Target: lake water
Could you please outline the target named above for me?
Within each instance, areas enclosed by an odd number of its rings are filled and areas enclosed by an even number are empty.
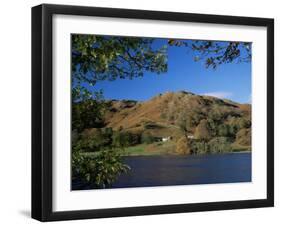
[[[251,182],[251,153],[231,153],[229,154],[216,154],[208,155],[186,156],[139,156],[125,157],[125,163],[131,167],[131,171],[127,174],[121,175],[116,183],[113,184],[112,188],[137,187],[156,186],[179,185],[206,184],[215,183]]]
[[[196,155],[188,156],[179,156],[173,155],[167,156],[140,156],[124,157],[124,162],[132,168],[127,174],[122,174],[112,186],[112,188],[146,187],[151,186],[189,185],[198,184],[224,183],[245,182],[251,182],[251,153],[231,153],[227,154]],[[91,186],[84,185],[78,181],[72,181],[72,190],[91,189]]]

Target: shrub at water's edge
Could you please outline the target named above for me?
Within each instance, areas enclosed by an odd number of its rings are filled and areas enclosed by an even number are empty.
[[[120,154],[120,150],[116,149],[101,151],[93,155],[89,156],[83,155],[78,151],[73,151],[72,158],[72,180],[78,179],[84,186],[88,186],[92,188],[107,188],[111,186],[118,178],[120,174],[128,172],[130,169],[130,167],[122,162],[121,156]]]

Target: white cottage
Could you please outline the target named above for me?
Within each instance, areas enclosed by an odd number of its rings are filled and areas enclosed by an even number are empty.
[[[163,137],[162,140],[164,142],[171,140],[171,136],[167,137]]]

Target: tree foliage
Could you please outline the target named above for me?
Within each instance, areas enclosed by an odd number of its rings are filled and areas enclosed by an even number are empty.
[[[206,147],[207,149],[206,144],[206,143],[210,138],[211,140],[211,132],[209,127],[208,122],[206,119],[202,119],[199,124],[196,128],[195,130],[195,134],[194,134],[196,139],[204,141],[203,142],[203,147],[204,153],[207,152]]]
[[[167,71],[167,46],[163,46],[159,48],[152,48],[153,38],[122,37],[114,36],[102,36],[90,35],[74,34],[72,37],[72,77],[74,83],[81,82],[86,82],[94,85],[97,81],[104,80],[114,80],[118,78],[122,79],[127,78],[131,79],[135,77],[143,76],[144,72],[162,73]]]
[[[150,133],[142,133],[141,138],[141,143],[144,143],[149,144],[153,143],[155,139],[154,138]]]
[[[211,134],[208,123],[206,119],[202,119],[197,127],[196,126],[195,133],[195,138],[200,140],[207,141],[211,138]]]
[[[176,152],[179,154],[191,154],[192,150],[191,152],[191,143],[189,139],[186,139],[185,135],[184,137],[181,137],[177,142],[176,148]]]
[[[221,153],[230,152],[232,150],[231,147],[231,143],[229,139],[230,138],[224,137],[215,137],[208,142],[209,150],[212,153]]]
[[[252,47],[251,43],[247,42],[237,42],[227,41],[223,42],[213,41],[195,40],[191,41],[179,40],[175,40],[173,39],[168,42],[170,46],[176,46],[180,47],[183,46],[188,48],[192,51],[194,56],[194,60],[197,61],[203,60],[207,68],[212,67],[210,68],[216,69],[219,65],[227,63],[240,62],[250,62],[252,57]]]
[[[140,143],[140,135],[131,133],[126,131],[115,131],[113,135],[113,145],[117,147],[122,148],[129,146],[135,145]]]
[[[187,143],[188,141],[188,134],[191,133],[193,124],[192,125],[192,120],[191,113],[186,111],[181,111],[181,112],[177,120],[177,124],[184,135],[184,136],[186,140]]]
[[[88,130],[84,130],[84,131],[80,136],[79,140],[74,141],[75,148],[80,150],[82,152],[96,152],[100,151],[104,149],[104,147],[112,147],[112,135],[113,133],[112,128],[105,127],[107,128],[93,128]]]
[[[72,34],[72,75],[73,83],[86,82],[93,85],[98,81],[103,80],[110,80],[139,77],[144,75],[145,72],[163,73],[167,71],[167,63],[168,55],[167,46],[185,47],[192,51],[195,61],[203,60],[206,67],[216,68],[223,63],[242,62],[247,62],[251,61],[251,43],[247,42],[223,42],[213,41],[187,40],[167,39],[167,43],[157,48],[153,47],[154,39],[152,38],[127,37],[113,36],[85,35],[83,34]]]
[[[98,127],[103,127],[103,121],[104,113],[106,109],[106,103],[103,99],[103,95],[102,92],[98,92],[90,93],[86,88],[79,86],[72,89],[72,130],[76,130],[81,133],[84,129]]]
[[[193,140],[189,143],[191,143],[191,153],[194,154],[206,154],[208,151],[208,144],[207,146],[205,141],[197,140]]]
[[[251,129],[247,128],[248,129],[244,128],[240,130],[239,130],[236,135],[236,138],[235,143],[236,143],[243,146],[247,146],[251,145]]]
[[[72,157],[72,173],[74,178],[78,178],[87,185],[91,187],[98,188],[106,188],[111,186],[117,179],[120,174],[128,171],[130,168],[129,166],[123,163],[118,149],[113,149],[105,151],[98,152],[96,156],[90,157],[84,155],[78,150],[74,149]]]
[[[72,139],[72,180],[77,179],[83,183],[83,187],[88,186],[96,188],[101,188],[110,187],[112,183],[116,181],[120,174],[126,172],[130,169],[129,166],[123,163],[121,155],[124,147],[128,144],[126,139],[122,145],[116,143],[114,139],[114,131],[109,127],[104,128],[95,128],[86,130],[82,133],[73,133],[76,139]],[[86,155],[90,153],[92,155]]]

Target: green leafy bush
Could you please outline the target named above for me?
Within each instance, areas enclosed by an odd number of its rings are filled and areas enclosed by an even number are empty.
[[[79,86],[72,89],[72,130],[76,130],[77,132],[81,132],[85,129],[90,128],[95,128],[104,126],[104,112],[107,107],[107,103],[103,100],[103,93],[102,91],[91,93],[86,88]]]
[[[88,129],[86,130],[81,134],[79,139],[73,140],[73,145],[81,151],[84,152],[96,152],[101,150],[105,147],[111,147],[112,145],[112,136],[113,132],[111,128],[102,128],[104,129],[96,128],[91,128],[93,129]]]
[[[225,137],[216,137],[214,138],[208,142],[208,148],[210,153],[220,153],[231,152],[232,150],[231,146],[231,142],[230,142],[229,138]]]
[[[147,133],[142,133],[141,139],[141,143],[143,143],[150,144],[154,142],[154,137],[151,135]]]
[[[106,188],[111,186],[118,178],[121,173],[129,172],[130,167],[122,162],[122,159],[120,155],[120,150],[116,149],[112,149],[110,150],[99,151],[96,155],[90,157],[82,155],[78,150],[74,150],[72,156],[72,170],[73,178],[77,178],[83,182],[86,185],[97,188]]]
[[[208,151],[208,146],[206,142],[204,141],[196,140],[192,140],[191,143],[191,153],[194,154],[206,154]]]

